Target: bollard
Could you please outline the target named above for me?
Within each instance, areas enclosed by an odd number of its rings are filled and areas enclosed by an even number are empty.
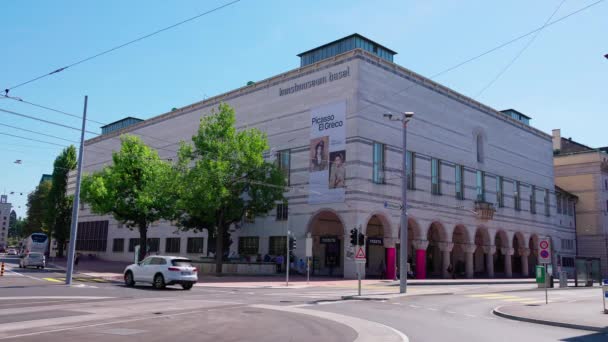
[[[5,267],[5,263],[3,262],[2,262],[0,270],[0,276],[3,276],[4,274]]]

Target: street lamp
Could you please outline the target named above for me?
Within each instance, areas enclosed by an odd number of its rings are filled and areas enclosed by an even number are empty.
[[[407,289],[407,264],[408,242],[408,234],[407,223],[408,219],[407,214],[407,171],[406,167],[407,153],[407,124],[414,115],[414,112],[404,112],[394,116],[392,113],[385,113],[383,116],[391,121],[398,121],[402,122],[402,148],[403,152],[402,173],[402,199],[400,223],[400,271],[400,293],[406,293]]]

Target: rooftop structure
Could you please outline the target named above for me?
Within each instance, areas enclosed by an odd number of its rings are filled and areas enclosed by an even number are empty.
[[[132,117],[127,117],[120,120],[111,123],[101,127],[102,131],[102,135],[104,135],[127,127],[140,122],[144,120],[141,119]]]
[[[373,41],[359,34],[356,33],[331,42],[310,50],[297,54],[301,59],[301,67],[315,63],[321,60],[329,58],[348,51],[360,48],[376,55],[390,62],[393,62],[393,56],[398,53]]]

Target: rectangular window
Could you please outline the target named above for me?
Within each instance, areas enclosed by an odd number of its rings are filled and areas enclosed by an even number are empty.
[[[156,253],[160,251],[160,238],[148,238],[147,241],[147,251],[151,253]]]
[[[431,193],[436,195],[440,195],[441,194],[441,190],[440,183],[441,182],[440,175],[440,167],[441,163],[439,159],[432,158],[431,161]]]
[[[562,199],[562,211],[563,215],[568,215],[568,198],[565,194]]]
[[[82,251],[94,251],[105,252],[107,248],[107,238],[109,221],[105,220],[106,221],[99,221],[79,222],[78,226],[76,244],[76,249]]]
[[[288,219],[288,204],[286,203],[282,203],[284,204],[277,204],[276,211],[276,220],[279,221],[283,221]]]
[[[115,252],[124,252],[124,239],[122,238],[117,238],[113,239],[113,246],[112,251]]]
[[[569,199],[568,202],[568,214],[569,216],[573,216],[574,214],[574,201]]]
[[[496,188],[497,196],[497,203],[498,207],[504,207],[504,181],[502,176],[497,176]]]
[[[479,202],[485,202],[485,175],[484,171],[478,170],[476,176],[476,180],[477,200]]]
[[[556,194],[556,203],[557,213],[560,214],[562,213],[562,198],[561,194],[557,193]]]
[[[176,238],[166,238],[166,242],[165,251],[167,253],[180,253],[181,251],[181,238],[174,237]]]
[[[550,194],[548,189],[545,189],[544,196],[544,206],[545,214],[546,216],[550,216]]]
[[[255,236],[247,236],[243,237],[239,237],[238,246],[238,251],[240,256],[254,255],[258,255],[259,245],[259,237]]]
[[[195,237],[193,238],[188,238],[187,241],[187,253],[196,254],[202,254],[204,251],[204,238],[200,237]]]
[[[530,188],[530,195],[529,199],[530,205],[530,212],[533,214],[537,213],[536,212],[536,189],[534,185],[531,185]]]
[[[270,236],[269,241],[269,249],[268,254],[271,255],[285,255],[287,246],[286,245],[286,237],[284,236]]]
[[[565,267],[574,267],[575,265],[574,258],[572,257],[562,257],[562,266]]]
[[[290,156],[291,152],[288,148],[287,150],[278,151],[277,154],[277,158],[278,166],[279,170],[283,171],[285,175],[285,185],[289,186],[290,184]]]
[[[374,142],[373,147],[373,172],[372,179],[374,183],[379,184],[384,184],[385,180],[384,178],[385,158],[385,145],[381,143]]]
[[[513,188],[514,206],[515,210],[521,210],[521,206],[520,189],[520,185],[519,181],[515,181],[514,179],[513,184]]]
[[[412,190],[416,189],[415,188],[415,153],[407,150],[406,155],[406,173],[407,189]]]
[[[139,238],[130,238],[129,241],[129,247],[128,251],[130,252],[134,252],[135,250],[135,246],[138,245],[139,245]]]
[[[456,198],[462,200],[464,199],[464,167],[461,165],[456,165],[455,168],[455,190]]]

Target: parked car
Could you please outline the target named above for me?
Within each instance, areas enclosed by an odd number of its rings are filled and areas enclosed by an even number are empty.
[[[8,255],[16,255],[18,254],[16,249],[8,249],[7,254]]]
[[[31,253],[25,255],[20,258],[19,267],[22,268],[32,267],[36,267],[40,269],[44,269],[45,267],[45,258],[44,254],[35,252],[31,252]]]
[[[133,287],[138,282],[152,284],[156,289],[161,289],[168,285],[173,285],[177,284],[181,285],[184,290],[190,290],[198,279],[197,268],[193,266],[191,260],[182,257],[170,256],[151,256],[138,263],[129,265],[125,268],[124,275],[125,286]]]

